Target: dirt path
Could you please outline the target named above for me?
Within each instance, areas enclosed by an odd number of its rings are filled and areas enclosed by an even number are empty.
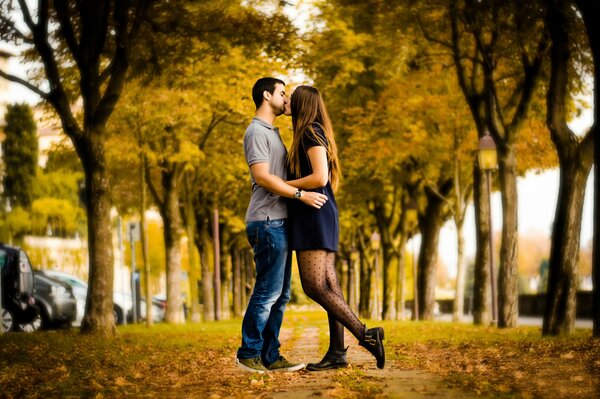
[[[280,385],[276,392],[269,393],[268,397],[279,399],[327,397],[388,398],[416,399],[427,398],[481,398],[481,396],[473,395],[454,389],[448,388],[440,379],[425,371],[406,370],[400,369],[394,361],[386,361],[386,367],[382,370],[377,369],[373,357],[365,350],[357,345],[355,339],[347,333],[346,342],[351,345],[348,351],[348,359],[351,365],[346,369],[325,371],[316,373],[304,370],[294,373],[281,373],[273,382]],[[314,362],[319,361],[323,354],[319,351],[319,329],[312,327],[304,327],[302,331],[282,330],[282,339],[298,337],[292,344],[290,349],[284,354],[292,361]]]

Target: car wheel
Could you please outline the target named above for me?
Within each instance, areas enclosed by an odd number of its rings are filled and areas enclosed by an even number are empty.
[[[18,327],[19,331],[28,332],[32,332],[40,330],[42,328],[43,322],[42,318],[40,314],[41,313],[37,313],[36,317],[31,321],[27,323],[23,323],[18,325]]]
[[[9,311],[5,309],[1,309],[1,324],[2,332],[8,332],[13,330],[14,324],[14,319],[12,315]]]

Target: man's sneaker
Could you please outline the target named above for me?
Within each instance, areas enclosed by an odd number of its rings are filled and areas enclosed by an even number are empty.
[[[236,358],[236,363],[238,367],[246,371],[253,372],[263,373],[268,371],[264,366],[262,362],[260,357],[253,358],[245,359]]]
[[[292,363],[288,361],[282,356],[280,356],[279,359],[272,363],[266,367],[269,371],[296,371],[304,368],[306,364],[302,363]]]

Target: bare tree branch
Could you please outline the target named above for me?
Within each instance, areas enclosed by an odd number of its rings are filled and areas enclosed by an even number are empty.
[[[55,0],[54,5],[60,24],[61,32],[80,70],[81,69],[80,46],[77,40],[73,27],[69,10],[69,6],[67,0]]]
[[[1,77],[5,79],[22,85],[35,93],[40,96],[40,97],[45,99],[48,95],[49,94],[44,92],[34,85],[16,76],[7,73],[1,70],[0,71],[0,77]]]
[[[8,18],[0,14],[0,21],[2,26],[6,29],[10,30],[8,33],[13,35],[17,38],[28,44],[33,44],[32,38],[20,30],[15,26],[15,22]]]
[[[146,171],[145,175],[146,177],[146,182],[154,200],[159,207],[163,208],[164,206],[164,199],[157,189],[157,188],[152,179],[151,170],[149,163],[150,162],[145,162],[144,167]]]
[[[522,92],[519,103],[511,121],[510,125],[508,129],[509,134],[515,134],[517,128],[526,115],[535,87],[535,83],[540,73],[542,64],[548,49],[548,37],[546,33],[543,33],[537,47],[536,54],[533,61],[530,66],[523,64],[525,74],[523,82]]]
[[[421,30],[426,40],[440,45],[447,48],[452,49],[452,46],[453,47],[451,42],[447,42],[441,39],[435,38],[432,34],[427,31],[420,17],[418,17],[418,23]]]
[[[29,10],[29,8],[25,0],[18,0],[24,20],[31,32],[33,32],[36,30],[36,26],[32,19],[31,14]]]

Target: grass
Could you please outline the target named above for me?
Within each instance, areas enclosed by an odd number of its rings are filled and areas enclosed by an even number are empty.
[[[296,373],[292,376],[241,374],[233,365],[236,350],[239,345],[241,319],[174,326],[161,323],[148,330],[144,325],[119,326],[115,339],[105,339],[79,334],[77,330],[3,334],[0,338],[0,397],[122,397],[157,396],[200,397],[221,396],[256,397],[277,391],[283,386],[293,390],[302,374]],[[368,326],[382,325],[386,331],[386,348],[389,368],[397,370],[426,370],[438,376],[448,384],[470,392],[499,397],[600,397],[600,341],[591,338],[590,330],[579,330],[568,338],[543,338],[538,328],[530,327],[505,330],[461,324],[426,322],[367,321]],[[285,353],[295,340],[301,339],[304,328],[313,326],[319,329],[319,352],[324,353],[328,344],[326,312],[291,310],[286,313],[283,327],[290,331],[281,351]],[[332,379],[357,397],[376,396],[385,382],[371,379],[358,368],[336,371]]]

